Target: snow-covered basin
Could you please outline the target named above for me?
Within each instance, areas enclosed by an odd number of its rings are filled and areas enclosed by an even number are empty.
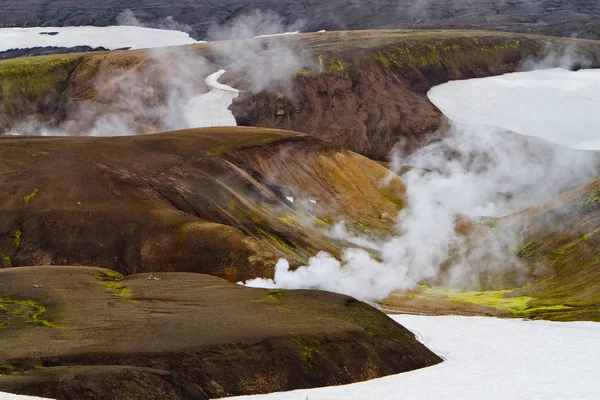
[[[87,45],[93,47],[104,47],[110,50],[127,47],[134,49],[183,45],[196,43],[196,40],[186,33],[181,31],[156,29],[132,26],[111,26],[105,27],[80,26],[76,27],[45,27],[23,28],[0,28],[0,52],[12,49],[21,49],[50,46],[61,47],[71,47]]]
[[[227,71],[223,70],[219,71],[207,77],[205,81],[210,90],[209,92],[198,97],[191,99],[186,106],[185,111],[185,116],[188,122],[189,127],[237,126],[236,120],[229,108],[235,98],[239,95],[239,91],[230,86],[219,83],[218,79]]]
[[[513,73],[492,77],[454,81],[433,87],[428,93],[429,99],[451,120],[465,124],[476,124],[497,126],[520,134],[538,137],[563,146],[580,149],[600,149],[600,70],[582,70],[575,72],[557,68],[553,69]]]
[[[267,395],[238,397],[246,399],[284,400],[394,400],[420,399],[453,400],[578,399],[600,399],[600,323],[584,322],[566,323],[480,317],[393,315],[391,317],[415,333],[426,346],[444,358],[444,362],[435,366],[405,373],[350,385],[276,393]]]

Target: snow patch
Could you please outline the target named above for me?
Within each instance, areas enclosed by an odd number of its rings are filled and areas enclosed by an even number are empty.
[[[258,38],[275,37],[280,36],[295,35],[300,33],[299,29],[298,31],[288,32],[279,33],[275,34],[268,34],[255,36],[254,38]]]
[[[189,128],[224,126],[237,126],[237,122],[229,108],[233,101],[239,94],[239,90],[235,89],[230,86],[219,83],[218,80],[227,70],[219,70],[219,71],[207,77],[205,81],[210,90],[208,93],[190,100],[185,109],[185,116],[188,122]]]
[[[435,366],[360,383],[348,385],[244,397],[238,399],[291,400],[305,399],[316,400],[392,400],[403,399],[470,400],[487,399],[491,400],[568,399],[600,399],[600,371],[598,339],[600,335],[600,324],[589,322],[566,323],[480,317],[392,315],[392,318],[414,332],[427,347],[444,358],[444,362]]]
[[[120,48],[128,48],[137,49],[184,45],[198,42],[188,34],[180,31],[156,29],[132,26],[111,26],[105,27],[79,26],[77,27],[45,27],[23,28],[0,28],[0,51],[6,51],[12,49],[21,49],[50,46],[59,47],[70,47],[81,46],[102,47],[112,50]]]
[[[524,135],[535,136],[566,147],[581,149],[596,150],[600,149],[600,119],[597,114],[600,107],[600,70],[582,70],[575,72],[557,68],[551,69],[507,74],[499,76],[450,82],[434,87],[428,92],[429,99],[451,120],[465,124],[497,126]]]
[[[1,392],[0,393],[0,400],[47,400],[47,398],[35,397],[22,395],[18,395]]]

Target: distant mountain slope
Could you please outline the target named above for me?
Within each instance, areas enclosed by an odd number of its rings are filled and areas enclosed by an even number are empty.
[[[159,2],[147,0],[108,0],[101,2],[93,0],[5,0],[0,18],[0,26],[23,26],[114,25],[118,14],[127,9],[131,9],[140,20],[158,24],[170,15],[177,22],[189,25],[196,39],[204,39],[212,23],[225,24],[237,15],[258,9],[271,10],[283,17],[283,24],[293,25],[298,21],[304,21],[303,27],[304,31],[351,29],[396,28],[465,28],[488,29],[596,39],[600,38],[600,2],[593,0],[475,0],[400,0],[396,1],[380,0],[348,0],[336,1],[314,0],[299,0],[288,2],[269,0],[224,0],[216,2],[204,0],[183,0],[176,2]]]

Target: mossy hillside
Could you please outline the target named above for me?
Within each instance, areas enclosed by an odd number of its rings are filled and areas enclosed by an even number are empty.
[[[478,291],[464,291],[435,287],[422,287],[411,293],[399,293],[383,301],[384,305],[395,308],[423,309],[438,313],[459,313],[482,314],[563,321],[589,320],[600,322],[600,203],[595,201],[600,181],[596,181],[563,194],[550,202],[514,215],[496,220],[489,234],[504,234],[506,229],[523,239],[514,254],[521,260],[521,267],[517,270],[500,275],[495,282],[491,282]],[[468,247],[477,245],[477,240],[466,243]]]
[[[559,50],[571,46],[579,57],[591,60],[594,65],[600,64],[600,43],[592,41],[577,41],[559,38],[546,38],[539,36],[485,31],[437,30],[385,30],[379,31],[345,32],[332,32],[322,38],[307,34],[304,43],[318,52],[315,73],[335,74],[344,73],[351,74],[358,69],[380,66],[402,73],[419,72],[435,80],[437,75],[432,73],[436,70],[438,79],[448,79],[447,73],[454,75],[470,71],[470,74],[485,73],[485,69],[495,63],[499,64],[514,65],[528,58],[542,57],[552,49]],[[299,77],[310,76],[310,69],[299,70]]]
[[[371,306],[345,296],[324,292],[251,289],[202,274],[163,273],[133,275],[123,278],[114,272],[88,267],[25,267],[0,270],[0,293],[15,289],[15,283],[43,279],[44,289],[21,284],[22,294],[43,294],[48,303],[62,302],[64,307],[73,309],[69,316],[69,329],[55,330],[37,326],[35,333],[22,326],[17,335],[3,336],[4,350],[0,356],[0,388],[14,392],[56,398],[67,380],[54,377],[53,370],[78,376],[80,389],[84,394],[101,376],[97,370],[90,376],[79,374],[96,366],[165,371],[181,377],[173,381],[177,386],[185,379],[213,398],[231,395],[253,394],[354,382],[436,364],[441,360],[416,340],[414,335]],[[118,282],[131,289],[133,302],[118,301],[98,281],[99,277],[110,282]],[[128,375],[119,374],[119,381],[131,382]],[[159,391],[162,385],[151,387]]]
[[[38,117],[42,119],[49,118],[58,107],[60,97],[62,92],[67,88],[69,77],[82,59],[82,55],[72,54],[66,55],[56,55],[20,58],[0,61],[0,122],[4,128],[9,128],[13,122],[18,122],[21,117],[28,116]]]
[[[549,304],[541,300],[521,293],[534,293],[526,289],[530,287],[518,289],[470,291],[463,291],[449,288],[420,286],[416,291],[408,293],[395,293],[382,304],[389,306],[394,306],[395,302],[417,301],[439,306],[440,312],[446,308],[461,312],[468,311],[470,306],[474,306],[482,313],[490,312],[490,314],[520,318],[533,318],[562,319],[564,315],[574,311],[574,307],[564,304]]]
[[[230,154],[233,159],[257,176],[268,177],[269,183],[280,192],[282,197],[292,197],[294,201],[291,205],[294,212],[285,211],[278,214],[278,221],[293,228],[329,229],[334,223],[345,221],[347,225],[361,234],[379,232],[388,234],[392,231],[396,214],[404,207],[405,188],[400,178],[379,164],[357,154],[326,146],[318,151],[314,151],[317,142],[309,138],[303,138],[303,147],[297,147],[299,154],[289,153],[290,143],[280,142],[265,146],[246,148],[243,152],[237,151]],[[258,223],[263,218],[254,218],[253,222]],[[235,207],[237,203],[230,206]]]

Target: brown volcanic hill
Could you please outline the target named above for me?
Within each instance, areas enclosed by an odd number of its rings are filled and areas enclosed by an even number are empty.
[[[391,173],[377,163],[307,135],[261,128],[210,128],[132,137],[108,138],[71,137],[61,138],[0,138],[0,263],[3,267],[30,265],[91,265],[114,269],[126,274],[162,271],[200,272],[220,276],[235,282],[259,276],[272,276],[275,261],[283,256],[297,266],[322,249],[337,255],[345,244],[324,234],[334,221],[345,220],[357,229],[383,232],[393,227],[393,218],[403,204],[404,186],[397,176],[386,186],[380,182]]]
[[[250,289],[210,276],[198,274],[166,273],[135,275],[124,278],[113,271],[84,267],[45,267],[16,268],[0,270],[0,340],[3,350],[0,356],[0,391],[58,398],[80,399],[99,398],[124,399],[200,399],[350,383],[438,364],[442,360],[416,340],[413,334],[373,307],[349,297],[326,292]]]
[[[492,237],[500,237],[514,231],[520,242],[515,255],[522,261],[516,269],[505,268],[503,273],[478,288],[462,290],[444,288],[433,283],[433,287],[420,287],[413,293],[405,294],[397,293],[382,302],[387,307],[398,310],[442,314],[492,315],[498,316],[566,321],[600,321],[600,179],[562,194],[550,202],[492,222],[483,233]],[[485,236],[480,229],[468,246],[482,249],[478,237]],[[505,254],[505,263],[512,263],[511,254]],[[482,263],[477,268],[485,269],[489,267]]]
[[[98,123],[108,116],[117,116],[120,124],[133,133],[147,133],[178,129],[185,100],[206,91],[203,78],[221,66],[228,70],[221,80],[242,90],[242,95],[231,108],[240,124],[292,130],[311,134],[374,159],[386,160],[390,151],[399,140],[404,140],[408,150],[421,145],[431,133],[440,127],[442,116],[425,95],[432,86],[451,80],[488,76],[516,71],[524,60],[541,60],[553,55],[569,54],[587,66],[600,66],[599,42],[482,31],[360,31],[318,33],[232,42],[219,42],[155,51],[122,51],[52,56],[0,61],[0,125],[4,130],[38,134],[45,129],[57,129],[69,135],[87,135]],[[284,80],[268,74],[278,71],[280,64]],[[576,61],[565,67],[578,67]]]

